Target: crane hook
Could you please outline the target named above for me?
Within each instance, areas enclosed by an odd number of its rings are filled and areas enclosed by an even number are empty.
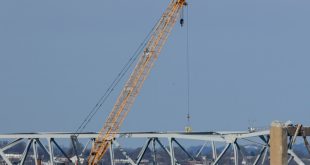
[[[184,21],[185,23],[184,18],[184,10],[182,7],[182,10],[180,22],[181,27],[185,26],[184,25]],[[188,5],[187,2],[186,3],[185,1],[184,6],[188,7],[186,6]]]

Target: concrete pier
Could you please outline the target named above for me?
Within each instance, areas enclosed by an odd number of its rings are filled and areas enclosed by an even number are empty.
[[[270,132],[270,164],[273,165],[287,165],[288,163],[288,156],[287,149],[288,151],[287,142],[287,130],[283,123],[275,121],[273,123],[272,121]]]

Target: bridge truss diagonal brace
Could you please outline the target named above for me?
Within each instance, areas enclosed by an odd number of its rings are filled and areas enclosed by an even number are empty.
[[[132,160],[134,159],[130,158],[121,146],[117,141],[118,140],[113,140],[112,143],[113,144],[120,150],[123,156],[125,156],[125,157],[131,165],[136,165],[136,163]],[[112,152],[114,152],[113,150]]]
[[[141,150],[138,156],[138,158],[136,162],[137,165],[139,165],[144,155],[150,144],[153,139],[154,138],[149,138],[146,142],[145,144]]]
[[[51,139],[52,142],[56,147],[63,155],[64,156],[65,156],[68,161],[72,163],[72,161],[69,157],[63,150],[55,140],[56,139]]]
[[[219,160],[221,160],[221,159],[223,156],[227,151],[230,147],[231,145],[231,143],[228,143],[217,158],[217,160],[216,158],[212,165],[214,165],[218,164]]]
[[[35,139],[33,139],[32,146],[33,152],[33,156],[35,163],[35,165],[38,165],[38,152],[37,143]]]
[[[289,160],[290,162],[292,159],[299,165],[305,165],[305,163],[295,154],[293,150],[289,149],[288,150],[288,154],[291,156]]]
[[[157,158],[156,147],[156,143],[155,138],[152,138],[151,144],[152,142],[151,146],[152,144],[152,153],[153,161],[153,165],[157,165]]]
[[[171,163],[171,165],[175,165],[176,162],[174,158],[175,158],[174,151],[173,138],[169,138],[168,140],[169,140],[170,155]]]
[[[182,146],[177,140],[173,138],[172,141],[176,143],[181,149],[191,160],[195,160],[195,158]]]
[[[54,149],[52,143],[52,139],[54,138],[47,138],[49,150],[50,162],[51,165],[54,165]]]
[[[115,165],[114,158],[114,152],[113,141],[110,141],[109,152],[110,150],[110,157],[111,165]]]
[[[195,155],[195,158],[198,158],[201,153],[203,150],[203,149],[207,147],[207,142],[205,142],[200,148]]]
[[[46,154],[50,156],[50,153],[46,147],[41,143],[40,139],[36,138],[35,140],[38,145]]]
[[[239,157],[239,150],[238,145],[235,141],[235,143],[232,143],[234,155],[234,161],[235,165],[238,165]]]
[[[77,146],[79,142],[78,141],[77,136],[73,135],[70,137],[74,152],[75,155],[77,159],[77,162],[75,162],[79,165],[81,164],[80,158],[79,157],[78,150]]]
[[[20,164],[20,165],[24,165],[25,160],[26,160],[28,154],[31,146],[33,142],[33,139],[29,139],[24,151],[23,154]]]
[[[11,148],[20,143],[25,139],[23,138],[17,138],[17,139],[8,144],[0,149],[0,155],[5,162],[6,164],[11,165],[12,165],[12,163],[7,157],[4,152],[5,151]]]
[[[19,138],[17,139],[3,147],[2,150],[3,151],[7,150],[7,149],[11,148],[20,143],[24,140],[23,138]]]
[[[0,155],[5,162],[6,163],[9,165],[12,165],[11,161],[8,159],[2,149],[0,149]]]
[[[253,165],[257,165],[262,157],[263,155],[262,165],[265,161],[266,155],[267,155],[269,146],[270,136],[266,136],[268,137],[266,139],[263,135],[258,137],[266,144],[264,145],[263,145],[253,164]]]

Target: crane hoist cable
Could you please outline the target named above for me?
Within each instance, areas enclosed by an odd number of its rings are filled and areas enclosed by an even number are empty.
[[[171,0],[167,8],[157,24],[155,26],[154,30],[139,57],[139,59],[131,75],[122,90],[112,110],[108,116],[93,145],[90,154],[88,158],[88,165],[94,165],[98,164],[110,146],[111,145],[111,141],[115,138],[117,133],[119,133],[120,128],[123,122],[131,108],[139,92],[142,87],[144,82],[149,74],[163,47],[166,42],[171,31],[180,15],[180,12],[184,5],[186,5],[186,0]]]
[[[95,105],[83,120],[83,121],[76,130],[74,134],[74,136],[78,136],[81,132],[83,132],[86,127],[90,122],[96,114],[102,107],[116,87],[120,82],[133,65],[136,60],[138,59],[139,55],[143,50],[143,49],[146,45],[151,35],[154,30],[155,26],[154,26],[144,39],[143,41],[136,50],[133,54],[121,69],[119,73],[117,75],[104,93],[100,98]],[[158,19],[157,23],[159,21]]]
[[[190,105],[190,86],[191,88],[190,79],[190,61],[189,44],[189,7],[187,4],[186,9],[186,43],[186,79],[187,85],[186,89],[187,105],[187,113],[186,117],[187,121],[187,126],[186,124],[185,131],[187,132],[191,132],[192,130],[191,122]],[[182,22],[184,22],[185,21],[180,21],[182,27]]]

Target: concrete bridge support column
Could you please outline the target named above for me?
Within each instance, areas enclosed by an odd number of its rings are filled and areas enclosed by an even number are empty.
[[[270,132],[270,164],[273,165],[287,165],[288,163],[288,152],[287,154],[288,149],[287,142],[287,130],[283,123],[278,122],[274,121],[273,123],[272,121]]]

